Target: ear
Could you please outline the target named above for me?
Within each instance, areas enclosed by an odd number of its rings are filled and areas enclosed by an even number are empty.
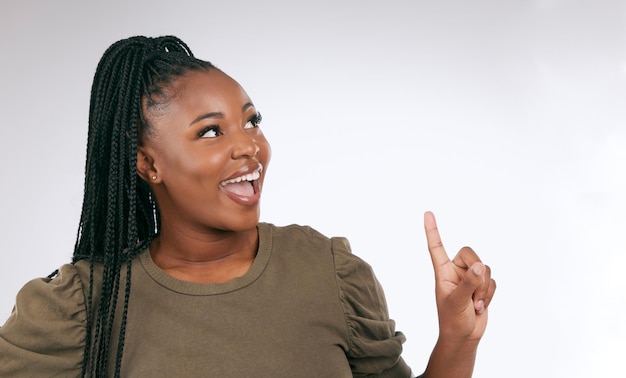
[[[160,183],[161,179],[158,174],[156,167],[154,165],[154,161],[151,149],[144,146],[137,146],[137,156],[136,167],[138,175],[147,183]]]

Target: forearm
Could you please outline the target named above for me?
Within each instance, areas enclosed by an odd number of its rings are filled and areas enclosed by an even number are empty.
[[[468,378],[472,376],[478,346],[478,342],[459,343],[446,341],[440,338],[437,342],[430,357],[426,370],[420,377],[423,378]]]

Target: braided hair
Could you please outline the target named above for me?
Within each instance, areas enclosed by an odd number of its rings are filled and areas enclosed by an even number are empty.
[[[181,40],[172,36],[153,38],[138,36],[116,42],[108,48],[100,60],[94,77],[91,93],[83,205],[73,257],[73,264],[83,259],[90,262],[89,291],[87,297],[87,330],[81,376],[106,376],[108,361],[115,357],[115,378],[120,375],[131,283],[131,260],[149,245],[160,230],[160,217],[158,207],[148,185],[138,176],[136,168],[137,148],[141,135],[150,131],[150,125],[142,111],[142,99],[147,109],[167,103],[165,87],[190,71],[208,70],[214,67],[211,63],[196,59],[187,45]],[[113,340],[112,333],[118,298],[122,289],[121,278],[125,269],[123,308],[117,340]],[[100,288],[94,282],[94,271],[102,268],[102,283]]]

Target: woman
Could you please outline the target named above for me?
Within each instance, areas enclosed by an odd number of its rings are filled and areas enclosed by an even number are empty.
[[[311,228],[298,226],[279,227],[259,222],[259,201],[271,150],[259,127],[261,116],[239,83],[209,63],[195,58],[184,42],[174,37],[134,37],[114,43],[103,55],[96,72],[91,95],[85,189],[80,225],[72,264],[63,265],[53,277],[31,281],[18,294],[15,310],[0,331],[0,376],[85,376],[346,377],[355,376],[408,377],[412,374],[400,355],[404,334],[396,332],[387,312],[384,295],[369,266],[351,253],[346,239],[325,237]],[[489,270],[471,249],[465,248],[450,262],[441,243],[432,213],[425,213],[425,226],[435,273],[440,335],[423,377],[471,377],[477,347],[486,327],[488,306],[496,288]]]

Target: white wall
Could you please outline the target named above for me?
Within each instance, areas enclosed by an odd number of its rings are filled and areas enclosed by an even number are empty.
[[[46,275],[71,257],[81,203],[89,88],[97,61],[111,42],[136,34],[152,35],[174,34],[187,41],[197,56],[210,60],[240,81],[263,114],[265,132],[275,150],[265,189],[262,219],[278,224],[307,223],[327,234],[349,236],[354,250],[373,265],[386,290],[392,315],[410,340],[405,345],[405,357],[418,372],[422,369],[437,335],[432,273],[421,225],[423,211],[434,210],[450,254],[469,243],[493,269],[499,288],[490,313],[490,325],[479,352],[475,377],[622,377],[626,372],[621,360],[626,350],[626,330],[624,325],[626,242],[626,3],[617,0],[361,1],[270,2],[234,1],[221,3],[173,1],[98,2],[33,0],[0,4],[0,170],[1,174],[0,233],[4,246],[0,263],[0,318],[8,317],[16,292],[28,279]]]

